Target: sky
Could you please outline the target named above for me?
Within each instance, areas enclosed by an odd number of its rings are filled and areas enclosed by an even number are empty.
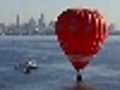
[[[107,19],[107,21],[110,23],[114,23],[118,29],[119,27],[120,29],[120,10],[119,8],[120,4],[120,0],[0,0],[0,23],[10,24],[11,23],[15,23],[16,19],[16,15],[19,14],[20,16],[21,23],[27,22],[28,20],[29,19],[33,17],[36,21],[39,18],[41,13],[43,13],[45,14],[45,18],[46,22],[49,22],[51,20],[56,20],[57,17],[60,13],[68,8],[81,8],[85,7],[93,9],[97,9],[102,13],[104,14]]]

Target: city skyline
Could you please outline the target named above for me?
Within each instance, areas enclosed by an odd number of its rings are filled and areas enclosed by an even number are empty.
[[[0,35],[43,35],[47,34],[48,35],[56,33],[54,32],[55,30],[54,31],[55,27],[54,29],[55,23],[54,21],[49,21],[49,23],[46,23],[45,20],[45,15],[42,13],[41,13],[39,18],[36,20],[33,18],[32,17],[27,20],[29,21],[25,23],[21,23],[21,18],[18,14],[17,16],[16,14],[15,21],[14,23],[9,23],[11,24],[7,25],[4,23],[0,23]]]
[[[28,21],[29,22],[21,23],[21,17],[18,13],[15,18],[15,22],[13,23],[9,23],[11,24],[7,25],[4,23],[0,23],[0,35],[51,35],[55,34],[55,21],[49,21],[49,23],[46,23],[45,18],[46,18],[44,14],[45,13],[41,13],[39,16],[41,17],[37,18],[37,20],[36,20],[32,17],[28,19]],[[110,28],[109,26],[110,30],[110,34],[113,35],[120,35],[120,30],[115,27],[117,26],[113,23],[110,23]]]
[[[115,26],[120,28],[120,19],[119,14],[120,16],[120,11],[118,10],[120,1],[118,0],[112,1],[114,0],[63,0],[65,1],[61,0],[30,0],[0,0],[0,22],[7,23],[5,24],[13,23],[14,18],[18,13],[21,17],[21,23],[27,22],[28,18],[32,17],[36,19],[40,17],[38,16],[40,13],[44,13],[46,16],[46,22],[49,22],[51,20],[56,20],[58,15],[64,10],[68,9],[66,8],[78,7],[78,8],[82,7],[86,7],[94,9],[98,9],[100,12],[104,14],[108,21],[108,22],[112,23],[111,22],[116,24],[117,25]]]

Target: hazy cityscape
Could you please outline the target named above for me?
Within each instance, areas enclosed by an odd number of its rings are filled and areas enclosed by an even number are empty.
[[[120,29],[116,29],[116,25],[113,23],[111,23],[109,27],[110,31],[110,35],[120,35]]]
[[[15,23],[14,23],[7,25],[6,24],[2,22],[1,24],[0,22],[0,35],[54,35],[55,33],[55,21],[49,21],[49,22],[47,25],[45,21],[45,17],[44,13],[41,13],[39,19],[38,17],[37,21],[33,18],[29,18],[28,22],[26,23],[21,23],[20,24],[21,20],[20,18],[23,16],[20,17],[20,15],[16,15],[15,19]],[[111,23],[109,28],[110,30],[110,35],[120,35],[120,30],[116,30],[116,27],[114,23]]]
[[[39,17],[37,21],[36,22],[34,18],[30,18],[27,23],[21,23],[20,24],[21,20],[19,15],[16,15],[16,20],[15,21],[17,22],[7,25],[4,23],[0,23],[0,35],[47,35],[45,34],[49,35],[54,34],[54,30],[55,22],[54,21],[50,21],[47,25],[45,21],[45,16],[42,12],[40,15],[40,19]]]

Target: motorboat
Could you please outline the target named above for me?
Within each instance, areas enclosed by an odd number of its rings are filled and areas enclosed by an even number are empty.
[[[35,63],[35,62],[31,60],[28,60],[22,64],[18,64],[20,65],[13,67],[18,70],[22,70],[23,72],[27,74],[31,72],[32,70],[36,70],[38,67],[37,63]]]

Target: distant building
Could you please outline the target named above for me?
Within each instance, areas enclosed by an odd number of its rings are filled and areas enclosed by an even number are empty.
[[[110,33],[110,35],[120,35],[120,30],[118,30],[116,29],[116,25],[112,23],[111,23],[109,27]]]
[[[20,17],[21,16],[17,15],[16,20],[16,26],[19,27],[20,27]]]
[[[38,23],[39,33],[42,34],[43,34],[45,29],[46,29],[45,18],[44,19],[44,15],[43,12],[40,16],[39,20],[38,18]]]
[[[21,34],[21,30],[20,21],[20,16],[18,14],[16,17],[16,32],[18,35]]]
[[[111,23],[109,26],[110,34],[114,34],[116,32],[116,28],[115,24]]]
[[[29,31],[30,25],[29,23],[23,23],[25,24],[21,25],[21,35],[29,35]]]
[[[0,23],[0,35],[2,35],[6,32],[5,31],[6,28],[4,23]]]
[[[19,35],[18,31],[15,29],[17,29],[15,24],[9,24],[11,25],[7,26],[7,29],[5,33],[7,35]]]
[[[50,22],[47,27],[45,31],[45,34],[52,35],[50,34],[55,34],[55,22],[54,21],[50,21]]]
[[[116,28],[115,24],[111,23],[109,27],[111,33],[112,32],[116,30]]]
[[[35,22],[34,18],[31,18],[28,23],[29,25],[29,35],[33,35],[36,29],[36,20]]]

